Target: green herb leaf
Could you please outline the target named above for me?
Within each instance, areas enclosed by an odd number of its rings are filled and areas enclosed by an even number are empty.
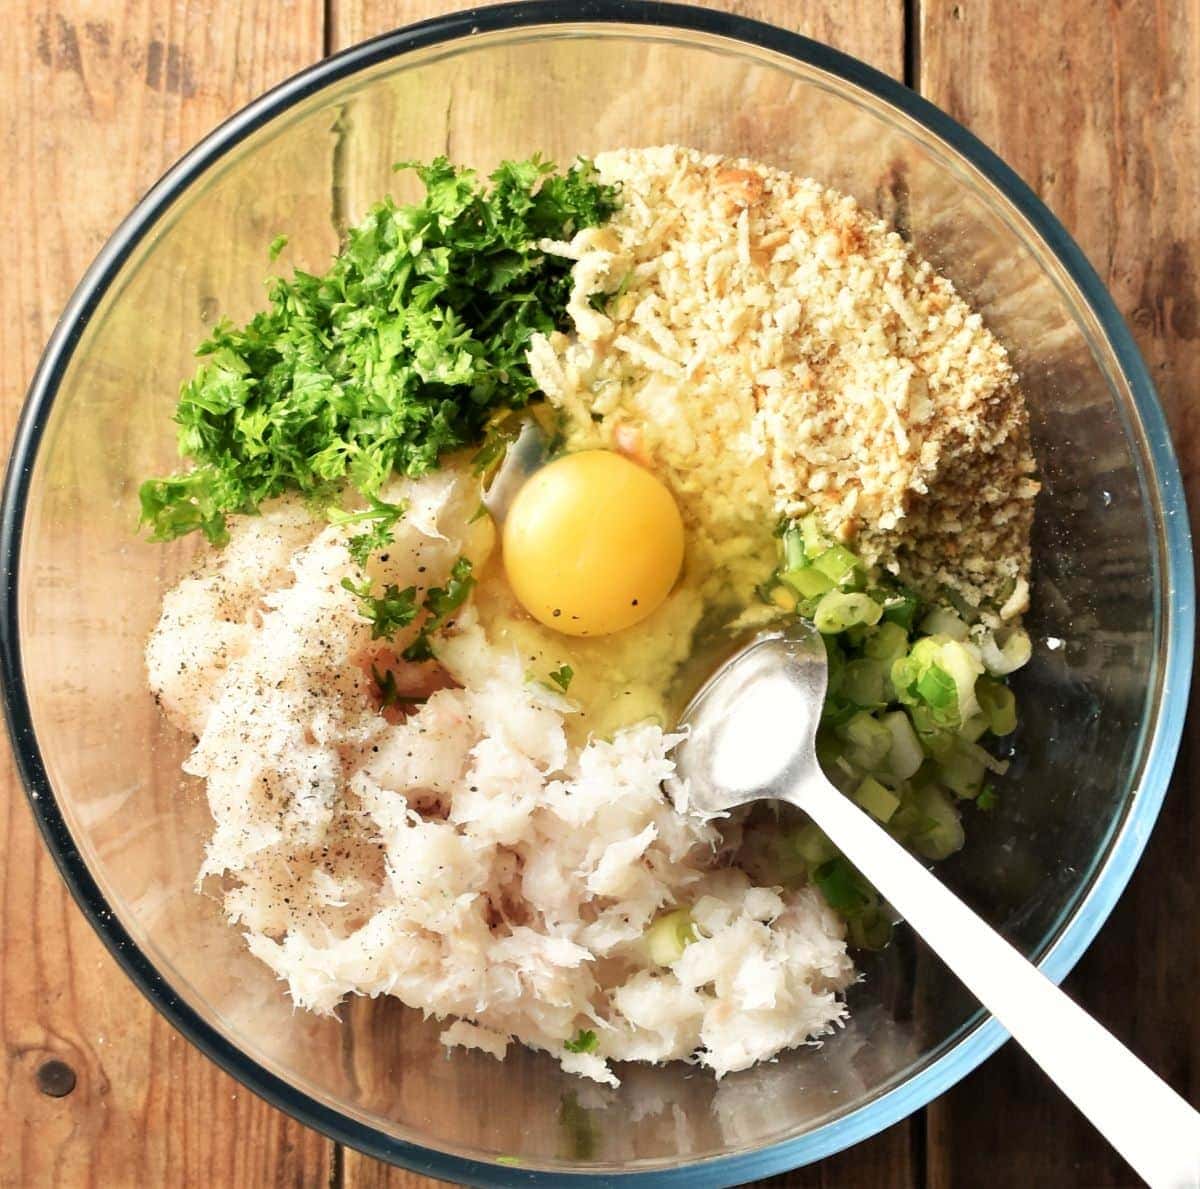
[[[434,587],[428,591],[423,605],[427,616],[418,635],[402,654],[405,660],[424,661],[434,657],[429,637],[444,625],[448,617],[464,603],[475,583],[471,563],[466,557],[460,557],[454,564],[445,587]]]
[[[392,504],[370,495],[367,509],[350,513],[331,509],[328,514],[331,521],[339,524],[364,523],[370,525],[365,531],[348,538],[347,549],[351,557],[360,568],[364,567],[372,554],[392,544],[395,526],[405,513],[407,507],[403,502]]]
[[[370,210],[324,276],[299,271],[271,282],[268,308],[240,327],[222,320],[199,349],[200,367],[183,386],[176,412],[179,452],[195,469],[144,483],[141,492],[142,520],[152,539],[166,541],[199,529],[214,544],[224,543],[226,514],[254,512],[266,500],[293,489],[326,503],[346,483],[371,498],[393,473],[417,476],[432,469],[444,453],[478,440],[494,408],[523,406],[538,391],[524,357],[532,335],[566,328],[571,261],[545,254],[537,245],[542,238],[567,239],[578,229],[605,221],[616,207],[616,191],[599,183],[590,165],[580,161],[564,174],[535,157],[500,165],[487,185],[443,158],[415,168],[427,190],[422,202],[402,207],[387,199]]]
[[[343,579],[341,585],[358,598],[362,615],[372,622],[372,639],[391,638],[414,620],[417,614],[416,588],[412,586],[401,590],[394,584],[387,584],[381,596],[372,596],[369,579],[357,584],[348,577]]]
[[[289,237],[283,233],[275,237],[271,242],[268,249],[269,258],[273,261],[277,259],[289,242]]]
[[[380,693],[381,708],[385,709],[400,705],[411,706],[418,706],[427,701],[427,697],[418,697],[401,694],[398,688],[395,672],[387,668],[381,672],[373,663],[371,669],[371,675]]]
[[[549,674],[550,679],[565,693],[569,688],[572,679],[574,675],[573,670],[569,665],[565,664]]]
[[[952,677],[936,663],[930,665],[917,680],[915,685],[916,693],[935,710],[944,711],[954,706],[957,700],[957,687]]]
[[[597,1034],[593,1031],[580,1029],[573,1039],[564,1042],[564,1048],[570,1053],[590,1053],[596,1049],[598,1042]]]
[[[849,916],[860,912],[876,901],[873,891],[856,869],[845,859],[840,856],[820,865],[813,874],[813,881],[820,890],[829,905],[837,911]]]
[[[372,677],[380,691],[381,703],[384,708],[392,707],[400,701],[400,697],[397,687],[395,675],[391,670],[386,670],[382,673],[372,664],[371,671]]]
[[[915,594],[903,587],[899,587],[892,592],[884,603],[883,618],[887,621],[898,625],[907,631],[911,631],[915,620],[921,609],[920,602]]]

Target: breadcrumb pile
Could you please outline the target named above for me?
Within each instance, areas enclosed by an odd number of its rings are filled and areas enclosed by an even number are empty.
[[[595,161],[602,180],[620,185],[621,205],[609,224],[543,247],[573,259],[572,334],[539,338],[529,354],[534,373],[549,398],[566,412],[574,438],[627,449],[631,440],[669,474],[694,524],[723,526],[722,538],[771,530],[776,516],[817,513],[827,530],[934,601],[944,601],[947,588],[987,614],[1013,618],[1026,609],[1035,482],[1026,408],[1005,350],[943,277],[849,197],[762,164],[669,147],[602,152]]]

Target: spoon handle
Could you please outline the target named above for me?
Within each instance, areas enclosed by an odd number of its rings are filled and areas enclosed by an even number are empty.
[[[1153,1189],[1200,1186],[1200,1114],[1011,946],[857,806],[816,772],[787,798],[806,812],[1057,1084]]]

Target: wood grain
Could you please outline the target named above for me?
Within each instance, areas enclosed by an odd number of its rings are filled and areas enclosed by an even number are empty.
[[[898,78],[903,74],[905,13],[904,0],[694,0],[699,6],[727,11],[766,22],[818,39],[855,56]],[[443,0],[329,0],[329,34],[331,49],[339,49],[406,25],[457,10],[466,6]],[[503,0],[484,0],[474,7],[489,7]]]
[[[1167,410],[1194,509],[1200,505],[1200,370],[1197,270],[1200,265],[1200,5],[1193,0],[1097,5],[1078,0],[1055,5],[1033,0],[939,0],[921,5],[919,77],[921,92],[967,124],[1026,178],[1080,242],[1131,325]],[[1200,902],[1196,895],[1196,857],[1200,852],[1200,803],[1196,794],[1200,732],[1194,712],[1163,814],[1132,882],[1103,931],[1065,986],[1077,999],[1192,1102],[1200,1102],[1200,1020],[1196,989],[1200,975]],[[1135,1185],[1136,1177],[1012,1044],[928,1110],[929,1186]]]
[[[248,0],[238,6],[144,0],[17,2],[4,6],[5,34],[0,40],[0,108],[6,115],[0,166],[4,180],[0,224],[9,259],[0,320],[0,436],[7,444],[35,361],[71,288],[121,217],[172,160],[242,103],[321,54],[323,33],[321,0]],[[278,1113],[234,1082],[176,1034],[129,983],[73,904],[39,838],[6,751],[0,780],[0,928],[4,936],[0,1012],[3,1058],[0,1184],[7,1186],[258,1185],[323,1183],[332,1145]],[[54,1058],[74,1072],[74,1089],[60,1098],[39,1090],[39,1070]],[[47,1090],[62,1090],[72,1079],[61,1071],[58,1083],[42,1075]]]
[[[915,81],[924,93],[968,124],[1028,178],[1081,241],[1131,323],[1167,406],[1195,507],[1200,505],[1200,364],[1196,270],[1200,239],[1200,0],[1138,0],[1099,7],[1076,0],[1050,5],[1029,0],[909,0],[918,32]],[[462,5],[444,0],[246,0],[9,0],[0,52],[0,108],[8,115],[0,155],[5,197],[0,216],[10,264],[0,308],[0,440],[7,443],[35,360],[71,287],[119,218],[169,162],[230,111],[323,52]],[[334,1148],[242,1090],[175,1034],[132,989],[71,902],[37,836],[10,763],[0,769],[0,918],[4,941],[0,1002],[4,1078],[0,1106],[0,1186],[319,1185],[416,1189],[436,1183]],[[772,1181],[780,1186],[1132,1185],[1132,1176],[1023,1057],[1010,1046],[925,1114],[841,1156]],[[1194,790],[1200,737],[1191,726],[1161,826],[1113,919],[1068,984],[1073,993],[1185,1094],[1200,1097],[1200,1014],[1196,1009],[1200,915],[1195,894],[1200,815]],[[903,0],[702,0],[809,34],[900,76],[905,60]],[[75,1087],[61,1098],[39,1089],[38,1073],[53,1058],[74,1071]]]

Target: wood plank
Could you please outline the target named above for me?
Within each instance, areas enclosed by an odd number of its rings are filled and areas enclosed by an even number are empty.
[[[1052,5],[1035,0],[935,0],[920,7],[919,74],[921,92],[967,124],[1023,175],[1067,225],[1106,281],[1135,333],[1167,409],[1195,509],[1200,504],[1200,361],[1196,282],[1200,249],[1200,3],[1184,0],[1099,6],[1079,0]],[[1193,715],[1165,809],[1136,875],[1109,923],[1066,984],[1072,994],[1192,1102],[1200,1101],[1200,1023],[1195,990],[1200,973],[1200,901],[1196,857],[1200,850],[1200,813],[1195,793],[1200,752],[1200,719]],[[1135,1185],[1135,1176],[1011,1043],[927,1113],[930,1186]]]
[[[900,0],[875,0],[867,5],[845,0],[705,0],[706,5],[769,21],[819,39],[866,60],[896,77],[902,76],[904,61],[904,6]],[[836,1186],[846,1189],[869,1186],[873,1189],[900,1189],[916,1184],[918,1159],[913,1144],[914,1124],[906,1121],[867,1143],[813,1167],[764,1182],[773,1186]],[[335,50],[412,22],[432,17],[460,6],[442,0],[331,0],[330,45]],[[438,1182],[379,1163],[348,1149],[342,1153],[341,1178],[346,1189],[419,1189]],[[351,209],[374,196],[354,193]],[[458,155],[469,161],[471,155],[460,147]]]
[[[0,50],[0,105],[8,116],[0,159],[6,199],[0,213],[9,262],[0,323],[0,439],[8,443],[26,385],[58,312],[81,273],[123,214],[172,160],[230,112],[323,52],[323,9],[320,0],[248,0],[236,6],[181,0],[166,5],[147,0],[17,0],[5,7],[6,31]],[[0,1131],[4,1138],[0,1184],[6,1186],[323,1184],[333,1145],[275,1111],[227,1077],[174,1032],[133,988],[73,905],[38,837],[7,753],[0,769],[0,905],[6,957],[0,972],[0,1021],[5,1049]]]
[[[701,7],[719,9],[766,22],[820,40],[857,57],[898,78],[904,73],[904,0],[773,0],[694,0]],[[337,50],[406,25],[455,11],[464,6],[445,0],[330,0],[330,48]],[[489,7],[504,0],[484,0],[473,7]]]

